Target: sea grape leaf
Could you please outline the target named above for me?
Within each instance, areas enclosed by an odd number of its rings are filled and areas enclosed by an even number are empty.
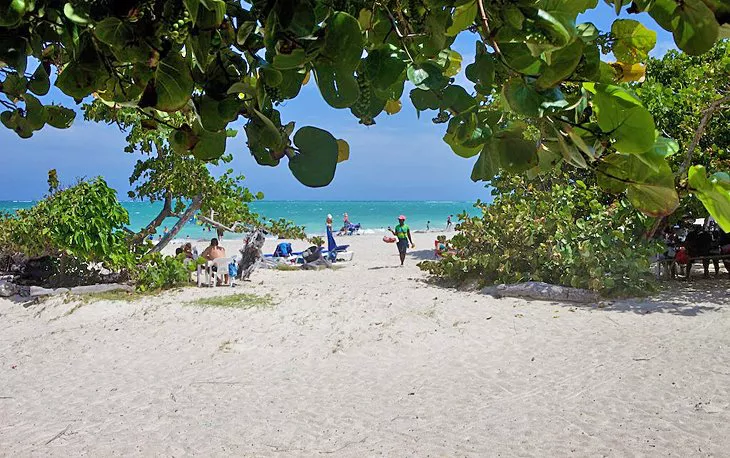
[[[308,58],[304,49],[298,48],[293,50],[290,54],[276,54],[273,59],[273,66],[280,70],[295,69],[303,66],[308,60]]]
[[[45,107],[48,115],[46,121],[48,125],[56,128],[63,129],[70,127],[75,118],[76,114],[73,110],[65,107],[54,105],[49,105]]]
[[[227,135],[225,130],[217,131],[210,131],[203,129],[196,133],[198,137],[198,140],[191,152],[196,159],[203,161],[210,161],[218,159],[224,154],[226,146]]]
[[[475,84],[475,89],[482,94],[488,94],[494,85],[495,71],[495,63],[493,58],[488,54],[477,54],[474,62],[468,65],[465,70],[465,76]]]
[[[350,148],[348,143],[343,139],[337,139],[338,153],[337,163],[343,162],[349,159],[350,153]]]
[[[402,102],[399,100],[387,100],[385,104],[384,110],[388,115],[392,115],[397,113],[401,111],[402,107]]]
[[[708,179],[704,166],[699,165],[690,167],[688,174],[688,182],[694,195],[699,199],[710,214],[726,233],[730,233],[730,186],[727,182],[727,174],[716,174]]]
[[[584,88],[594,94],[592,101],[598,124],[602,131],[610,134],[613,140],[613,147],[620,152],[639,154],[651,148],[655,140],[655,124],[653,118],[647,109],[642,106],[640,101],[626,90],[618,86],[592,83],[584,83]]]
[[[338,11],[328,18],[325,29],[324,42],[321,51],[321,56],[328,60],[327,64],[338,67],[343,70],[354,71],[359,65],[363,49],[363,41],[360,26],[357,19],[346,13]]]
[[[185,106],[190,98],[194,87],[191,71],[179,53],[172,51],[169,55],[160,61],[155,72],[154,83],[154,92],[156,96],[154,106],[158,110],[169,112],[174,112]]]
[[[50,81],[49,76],[44,66],[41,62],[38,66],[34,72],[28,83],[28,89],[37,95],[42,96],[47,94],[50,88]]]
[[[449,50],[448,54],[447,65],[444,71],[445,76],[449,77],[453,77],[457,75],[461,70],[461,66],[463,58],[459,53],[453,50]]]
[[[635,155],[631,154],[614,153],[606,157],[597,169],[598,185],[610,192],[620,192],[625,189],[627,197],[634,207],[647,215],[655,217],[668,215],[674,212],[679,206],[679,199],[675,187],[673,174],[669,165],[664,158],[657,155],[652,155],[647,158],[641,159]],[[655,161],[652,166],[647,165],[646,160]]]
[[[428,61],[416,66],[415,64],[408,67],[407,72],[408,80],[414,84],[417,88],[437,90],[444,88],[448,83],[448,78],[443,75],[442,70],[436,63]]]
[[[414,106],[417,110],[422,111],[429,109],[435,110],[439,108],[441,103],[440,99],[434,91],[427,90],[421,89],[413,89],[410,93],[410,98]]]
[[[703,1],[688,1],[678,2],[674,0],[656,0],[648,12],[662,28],[673,33],[675,42],[680,49],[690,55],[700,55],[712,48],[719,36],[719,25],[713,13]]]
[[[649,52],[656,46],[657,35],[655,31],[650,30],[636,20],[622,19],[617,19],[612,25],[612,33],[616,41],[613,43],[613,51],[614,55],[618,60],[628,64],[636,64],[647,59]]]
[[[524,139],[520,137],[510,136],[499,138],[496,145],[499,153],[499,162],[501,167],[506,171],[512,173],[522,173],[534,167],[538,164],[537,150],[535,142]]]
[[[378,89],[386,89],[396,82],[399,78],[406,66],[398,54],[398,49],[394,46],[388,44],[384,44],[370,51],[364,62],[364,66],[367,77],[374,87]]]
[[[294,136],[293,141],[299,152],[289,159],[289,167],[293,175],[304,185],[310,187],[322,187],[328,185],[334,177],[339,153],[337,140],[327,131],[312,126],[306,126],[299,129]]]
[[[466,112],[476,107],[476,102],[474,98],[468,94],[466,90],[462,86],[456,85],[449,85],[442,93],[439,107],[444,110],[448,109],[454,114],[458,114]]]
[[[536,85],[538,89],[542,90],[556,85],[574,73],[580,63],[583,54],[584,44],[581,40],[576,39],[566,46],[549,53],[549,57],[546,61],[547,65],[543,69],[541,76],[537,80]]]
[[[484,146],[471,172],[471,180],[475,182],[480,181],[490,181],[498,174],[500,166],[498,152],[493,149],[491,142],[487,142]]]
[[[455,8],[452,18],[452,24],[447,28],[446,33],[447,36],[455,36],[472,25],[474,24],[477,14],[478,8],[476,0],[470,0],[460,5]]]
[[[520,77],[512,77],[503,87],[502,95],[511,111],[527,116],[534,117],[540,116],[540,109],[543,99],[533,87],[529,85]]]
[[[324,99],[329,105],[335,108],[346,108],[351,106],[356,102],[360,95],[358,84],[351,70],[343,70],[340,66],[337,67],[317,61],[314,68],[314,71],[317,84]]]

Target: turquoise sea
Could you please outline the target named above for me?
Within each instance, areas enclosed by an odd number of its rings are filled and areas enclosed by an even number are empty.
[[[253,210],[263,216],[276,219],[285,218],[305,227],[308,234],[322,234],[325,230],[325,221],[327,214],[332,214],[334,221],[333,226],[337,229],[342,226],[343,213],[348,212],[351,223],[361,223],[363,233],[373,233],[384,232],[386,227],[396,225],[399,214],[404,214],[412,230],[425,230],[429,220],[431,229],[445,229],[447,216],[453,215],[452,221],[457,222],[456,215],[463,212],[474,213],[473,202],[415,201],[261,201],[251,205]],[[139,230],[155,217],[161,208],[161,203],[133,202],[123,202],[123,206],[128,210],[130,217],[130,229]],[[177,237],[209,238],[211,234],[195,223],[190,221]],[[0,201],[0,211],[13,212],[18,209],[31,207],[35,202]],[[172,227],[176,220],[171,218],[165,222],[168,227]]]

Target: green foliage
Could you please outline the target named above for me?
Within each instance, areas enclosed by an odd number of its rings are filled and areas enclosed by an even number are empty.
[[[726,40],[719,43],[708,52],[698,57],[671,50],[662,59],[649,59],[646,81],[637,88],[637,93],[653,116],[661,130],[676,140],[682,153],[667,156],[668,161],[675,174],[688,171],[685,165],[687,149],[692,145],[701,122],[710,107],[725,97],[730,86],[730,44]],[[711,174],[730,171],[730,112],[721,104],[718,110],[711,115],[702,135],[698,139],[689,165],[704,167]],[[705,196],[687,182],[688,176],[683,174],[677,177],[682,198],[677,216],[691,215],[700,217],[710,213],[718,220],[728,221],[730,214],[725,213],[730,206],[730,201],[721,203],[722,195]],[[690,194],[696,195],[699,199],[689,198]]]
[[[309,242],[313,244],[314,245],[321,247],[322,246],[325,244],[325,241],[323,237],[319,236],[314,236],[309,239]]]
[[[243,117],[248,148],[259,164],[276,167],[285,159],[295,177],[307,186],[323,186],[331,182],[337,166],[333,136],[307,126],[295,133],[294,123],[284,123],[275,106],[296,96],[312,74],[324,100],[335,109],[349,109],[364,125],[374,124],[384,109],[395,113],[407,79],[414,87],[409,96],[418,111],[436,110],[435,123],[449,122],[444,139],[458,156],[477,157],[473,179],[489,180],[499,173],[544,172],[562,162],[587,168],[615,154],[637,155],[642,164],[655,161],[641,158],[654,145],[654,119],[643,107],[616,84],[640,78],[642,63],[656,42],[655,33],[633,20],[617,19],[609,31],[600,31],[592,24],[577,24],[579,14],[598,7],[598,0],[442,1],[430,0],[373,2],[308,0],[297,2],[210,0],[143,0],[130,3],[104,0],[63,2],[10,0],[0,1],[0,100],[7,110],[0,114],[2,123],[24,138],[46,125],[68,127],[74,111],[43,105],[39,98],[48,92],[52,72],[59,73],[54,85],[74,100],[82,100],[93,94],[105,103],[143,109],[150,117],[149,130],[169,129],[170,146],[176,153],[214,162],[226,152],[229,124]],[[647,13],[661,27],[673,33],[677,46],[692,56],[707,52],[720,39],[730,36],[728,2],[713,0],[607,0],[618,13]],[[452,78],[461,70],[463,58],[450,48],[461,34],[474,34],[476,49],[474,61],[463,65],[473,88],[456,87]],[[672,205],[657,205],[655,194],[631,198],[636,207],[651,215],[668,212]],[[624,183],[646,185],[647,174],[629,162],[611,164],[622,169]],[[530,123],[506,125],[500,111],[529,118]],[[601,53],[611,51],[622,61],[610,65],[601,61]],[[28,57],[40,67],[28,70]],[[666,180],[651,176],[651,186]],[[527,145],[537,133],[534,148]]]
[[[195,272],[197,264],[190,262],[185,264],[183,255],[176,256],[165,256],[159,253],[153,253],[143,257],[134,279],[137,291],[144,292],[160,290],[189,284],[192,272]]]
[[[83,261],[104,263],[108,267],[129,266],[130,259],[123,230],[125,224],[129,223],[128,213],[116,199],[116,192],[108,186],[102,178],[95,178],[55,192],[29,209],[18,210],[16,215],[5,217],[2,224],[6,232],[3,251],[20,252],[29,257],[56,256],[68,255]]]
[[[649,257],[659,251],[659,247],[643,240],[644,222],[629,204],[623,200],[607,201],[604,194],[595,186],[588,186],[582,181],[559,179],[530,184],[520,179],[514,179],[501,189],[502,193],[490,204],[478,202],[475,206],[482,211],[482,216],[469,217],[460,214],[461,222],[449,245],[454,251],[443,255],[443,260],[421,262],[419,267],[437,277],[460,282],[475,279],[485,284],[513,283],[528,281],[539,281],[594,290],[606,295],[645,293],[651,289],[653,277],[649,271]]]

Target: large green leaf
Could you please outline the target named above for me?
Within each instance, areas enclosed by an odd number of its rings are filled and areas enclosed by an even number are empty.
[[[290,54],[276,54],[273,60],[273,66],[280,70],[295,69],[303,66],[308,60],[308,58],[303,48],[293,50]]]
[[[415,64],[408,67],[407,72],[408,80],[414,84],[417,88],[437,90],[444,88],[448,83],[448,79],[445,75],[444,77],[442,68],[438,64],[428,61],[416,66]]]
[[[153,105],[158,110],[170,112],[176,111],[185,106],[188,101],[191,97],[194,86],[192,75],[188,66],[178,52],[171,52],[167,57],[160,61],[155,72],[154,85],[154,91],[156,99]]]
[[[514,77],[507,82],[503,87],[502,95],[511,111],[527,116],[534,117],[540,116],[543,99],[533,87],[529,85],[521,77]]]
[[[613,147],[620,152],[639,154],[645,152],[653,146],[655,141],[655,124],[653,118],[647,109],[643,107],[637,98],[621,87],[612,85],[589,83],[584,83],[585,89],[594,94],[592,101],[599,127],[605,132],[611,135],[613,142]]]
[[[536,166],[538,163],[537,149],[534,141],[526,140],[520,137],[512,136],[497,138],[496,148],[499,154],[499,163],[504,170],[511,173],[522,173]]]
[[[346,13],[342,12],[336,12],[327,19],[324,38],[324,44],[321,50],[321,56],[326,59],[325,63],[331,66],[337,67],[345,71],[354,71],[359,65],[363,49],[363,41],[360,26],[357,19]]]
[[[641,62],[647,58],[650,51],[655,47],[657,38],[656,32],[648,29],[642,24],[636,20],[620,19],[615,21],[612,26],[612,33],[616,41],[613,43],[613,52],[615,57],[620,61],[624,63],[633,64]]]
[[[364,63],[366,75],[374,87],[378,89],[385,90],[397,81],[402,73],[406,66],[402,59],[399,56],[398,49],[392,45],[386,44],[378,47],[370,51]]]
[[[657,22],[664,29],[672,32],[676,43],[679,48],[690,55],[700,55],[712,48],[719,36],[719,25],[713,13],[704,2],[700,0],[694,1],[656,0],[648,12]]]
[[[43,64],[41,63],[34,72],[31,78],[28,83],[28,89],[34,93],[34,94],[42,96],[47,94],[50,88],[50,83],[49,76]]]
[[[417,110],[422,111],[429,109],[435,110],[439,108],[441,103],[440,99],[434,91],[419,89],[413,89],[410,93],[410,97],[412,102],[414,106]]]
[[[471,180],[475,182],[480,181],[490,181],[498,174],[500,166],[499,159],[499,153],[492,148],[489,148],[490,144],[488,142],[483,148],[471,172]]]
[[[95,25],[94,29],[94,33],[99,40],[113,47],[122,47],[127,45],[133,38],[133,32],[128,22],[127,22],[115,17],[107,17]]]
[[[47,124],[56,128],[62,129],[70,127],[75,118],[76,114],[73,110],[61,106],[53,105],[45,106],[47,113]]]
[[[305,126],[298,130],[293,139],[295,145],[300,151],[289,160],[289,167],[293,175],[303,184],[309,187],[322,187],[328,185],[334,177],[338,158],[338,146],[337,141],[329,132],[315,127]]]
[[[347,108],[354,104],[358,99],[360,92],[357,81],[351,70],[343,70],[342,67],[336,67],[318,61],[314,68],[314,72],[317,84],[323,97],[328,104],[335,108]]]
[[[668,215],[674,212],[679,205],[679,199],[675,187],[673,174],[666,160],[658,155],[652,155],[647,158],[641,159],[635,155],[615,153],[606,157],[597,170],[597,177],[600,186],[610,192],[622,192],[625,188],[627,197],[634,207],[646,214],[655,217]],[[647,164],[648,159],[655,163],[651,166]]]
[[[475,57],[475,61],[467,66],[465,70],[465,76],[475,84],[475,88],[479,93],[488,94],[494,85],[495,73],[495,62],[491,55],[490,55],[485,52],[480,53],[478,52]],[[478,50],[481,43],[477,43],[477,50]]]
[[[452,19],[452,24],[446,31],[446,35],[451,36],[456,36],[456,35],[474,24],[477,14],[478,8],[476,0],[469,0],[456,7]]]
[[[725,232],[730,233],[730,187],[726,182],[727,178],[727,174],[716,174],[708,179],[704,166],[699,165],[691,167],[688,173],[688,181],[692,191],[697,198],[701,201],[707,210]]]
[[[583,53],[584,45],[583,41],[576,39],[568,45],[562,48],[556,50],[548,54],[546,60],[547,66],[543,67],[543,71],[536,83],[537,88],[541,90],[555,86],[574,73],[581,61]]]

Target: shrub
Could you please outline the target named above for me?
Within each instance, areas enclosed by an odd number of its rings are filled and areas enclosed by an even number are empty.
[[[188,284],[190,279],[190,274],[196,270],[197,264],[193,262],[185,263],[185,259],[183,255],[173,256],[165,256],[159,253],[152,253],[143,257],[140,265],[135,273],[135,277],[136,289],[140,292],[152,291],[171,288]],[[201,262],[205,262],[205,259],[199,258]]]
[[[514,283],[529,281],[540,281],[567,286],[586,288],[608,295],[641,293],[651,289],[654,279],[649,271],[650,257],[659,251],[659,246],[643,239],[644,226],[642,217],[624,200],[610,202],[597,188],[577,180],[571,185],[557,183],[546,189],[538,189],[523,182],[510,191],[499,195],[492,204],[477,202],[475,206],[483,211],[481,216],[460,215],[459,231],[449,243],[454,252],[445,254],[441,261],[426,261],[419,264],[420,268],[439,278],[461,282],[475,278],[484,284]]]

